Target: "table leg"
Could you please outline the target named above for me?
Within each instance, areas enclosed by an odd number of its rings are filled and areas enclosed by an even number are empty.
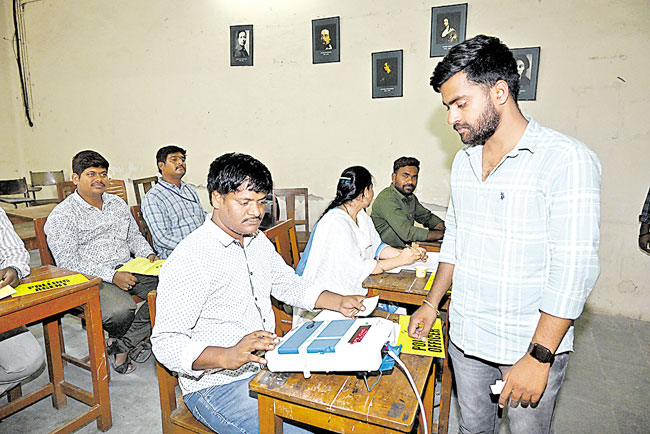
[[[98,429],[105,431],[111,428],[112,422],[108,381],[108,375],[104,336],[99,303],[99,299],[98,290],[93,290],[90,301],[84,305],[84,310],[86,319],[89,354],[93,387],[93,396],[95,405],[99,405],[100,410],[100,414],[97,420],[97,425]]]
[[[282,418],[274,414],[274,399],[266,395],[258,394],[258,406],[260,434],[283,434],[283,423]]]
[[[59,409],[67,405],[67,398],[61,385],[64,380],[63,362],[61,348],[61,342],[59,332],[59,324],[56,317],[47,319],[43,324],[49,378],[53,386],[52,402],[54,407]]]
[[[438,434],[447,434],[449,418],[452,389],[452,374],[449,365],[449,354],[448,350],[449,334],[449,314],[447,310],[445,322],[444,340],[445,348],[445,359],[443,360],[441,389],[441,395],[438,428]]]
[[[431,367],[430,373],[425,387],[423,399],[423,403],[426,415],[428,432],[436,432],[431,428],[434,427],[433,421],[434,411],[434,407],[435,387],[436,383],[435,379],[436,373],[436,365],[434,361]]]

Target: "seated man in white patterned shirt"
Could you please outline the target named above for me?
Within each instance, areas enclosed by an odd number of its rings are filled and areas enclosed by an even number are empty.
[[[58,266],[78,272],[100,277],[103,281],[100,287],[100,301],[103,325],[109,336],[107,351],[112,365],[116,372],[123,374],[131,373],[136,367],[129,361],[144,362],[151,353],[150,344],[142,341],[150,336],[151,328],[149,321],[147,294],[157,286],[157,277],[115,271],[118,267],[130,261],[132,254],[137,257],[147,257],[151,262],[158,259],[151,247],[141,233],[124,200],[117,196],[105,193],[108,183],[108,161],[95,151],[81,151],[72,160],[73,171],[72,179],[77,187],[76,191],[55,207],[45,225],[48,245]],[[145,300],[139,309],[130,295],[135,295]]]
[[[142,214],[151,232],[154,248],[161,259],[166,259],[180,241],[201,225],[208,215],[202,207],[196,190],[190,185],[181,180],[186,173],[186,151],[175,145],[169,145],[159,149],[156,155],[158,169],[162,178],[147,193],[142,203]]]
[[[24,326],[0,333],[0,395],[38,371],[44,362],[43,352],[41,346],[32,334]],[[4,211],[0,207],[0,288],[10,285],[14,287],[18,285],[20,280],[30,273],[29,261],[30,257],[22,241],[16,233]]]
[[[161,270],[152,343],[155,357],[169,369],[178,373],[180,386],[187,406],[202,423],[218,433],[258,433],[259,429],[257,400],[249,395],[248,383],[266,361],[254,353],[259,350],[270,350],[280,341],[274,333],[275,324],[270,295],[289,304],[309,309],[324,308],[339,311],[351,317],[363,309],[362,296],[343,296],[311,287],[309,282],[296,274],[276,252],[272,243],[258,230],[265,209],[266,195],[272,188],[271,173],[261,162],[248,155],[232,153],[220,156],[211,164],[208,179],[208,189],[213,210],[212,218],[178,244]],[[296,425],[284,423],[285,433],[305,432]]]

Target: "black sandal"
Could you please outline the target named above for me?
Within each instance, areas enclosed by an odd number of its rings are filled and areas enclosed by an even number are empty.
[[[127,353],[126,361],[119,365],[117,365],[116,358],[117,354],[120,354],[114,339],[111,345],[107,346],[107,353],[109,361],[111,365],[116,372],[120,374],[129,374],[133,372],[136,367],[130,363],[130,359]]]

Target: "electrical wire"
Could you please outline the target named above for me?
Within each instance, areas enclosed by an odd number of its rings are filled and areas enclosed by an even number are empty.
[[[418,403],[420,407],[422,420],[424,429],[424,434],[428,434],[428,428],[424,406],[414,381],[407,367],[393,351],[389,349],[388,353],[404,371],[409,381],[417,399]]]

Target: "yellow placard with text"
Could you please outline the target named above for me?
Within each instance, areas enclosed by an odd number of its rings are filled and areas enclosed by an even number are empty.
[[[141,274],[145,275],[158,276],[161,268],[165,261],[166,260],[157,260],[153,262],[150,262],[149,259],[141,257],[136,257],[129,262],[116,270],[120,271]]]
[[[48,290],[74,285],[89,281],[86,277],[80,274],[76,274],[68,276],[27,283],[18,285],[15,289],[16,293],[12,294],[12,297],[16,297],[24,295],[31,294]]]
[[[399,319],[400,331],[397,344],[402,346],[401,353],[424,355],[442,358],[445,357],[444,343],[441,319],[437,318],[429,334],[426,342],[409,337],[408,332],[408,327],[411,317],[408,315],[401,315]]]

